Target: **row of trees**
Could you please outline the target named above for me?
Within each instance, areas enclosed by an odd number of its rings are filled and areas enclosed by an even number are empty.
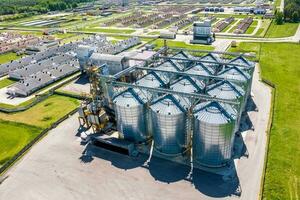
[[[57,11],[65,10],[71,8],[76,8],[78,5],[78,3],[92,1],[90,0],[29,0],[31,1],[25,0],[0,0],[0,15],[14,14],[21,13],[28,13],[32,12],[45,13],[49,11]]]

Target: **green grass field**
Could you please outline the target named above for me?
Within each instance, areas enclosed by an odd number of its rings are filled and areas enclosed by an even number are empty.
[[[94,32],[98,33],[96,32],[106,33],[110,33],[115,34],[113,33],[126,34],[130,34],[136,31],[133,29],[121,29],[105,28],[100,28],[94,27],[92,28],[87,28],[79,29],[79,31],[88,32]]]
[[[8,86],[16,82],[16,81],[6,78],[1,80],[0,81],[0,89]]]
[[[182,48],[196,50],[213,50],[215,49],[211,46],[207,45],[196,45],[188,44],[184,42],[180,41],[167,40],[167,45],[172,48]],[[158,49],[164,46],[164,40],[162,39],[158,39],[154,41],[155,46],[156,44],[156,49]]]
[[[42,130],[41,128],[36,127],[23,124],[5,121],[0,120],[0,166],[2,165],[19,151],[27,144],[39,134]]]
[[[11,114],[0,113],[0,166],[2,165],[20,150],[33,139],[44,129],[48,127],[62,117],[79,106],[79,100],[59,95],[52,95],[52,96],[38,104],[27,110],[22,112]]]
[[[49,127],[52,123],[56,121],[72,110],[79,106],[79,101],[75,99],[67,97],[57,95],[53,95],[44,101],[23,112],[13,113],[15,114],[10,114],[0,113],[0,119],[8,121],[18,122],[43,128],[45,128]]]
[[[237,48],[231,51],[251,51],[259,53],[260,46],[261,44],[260,62],[262,73],[262,77],[271,81],[276,85],[275,108],[273,125],[270,134],[269,154],[268,155],[267,164],[263,194],[263,200],[299,199],[300,183],[300,141],[299,137],[300,123],[300,92],[300,68],[298,67],[300,51],[300,45],[296,44],[280,43],[264,43],[260,44],[256,43],[243,43]]]
[[[285,23],[282,25],[276,25],[275,22],[272,22],[269,29],[268,30],[265,36],[265,37],[269,38],[273,38],[286,37],[292,36],[296,33],[299,23]]]
[[[6,63],[12,61],[10,60],[15,60],[21,58],[21,56],[17,56],[16,53],[10,52],[8,53],[0,54],[0,64]]]

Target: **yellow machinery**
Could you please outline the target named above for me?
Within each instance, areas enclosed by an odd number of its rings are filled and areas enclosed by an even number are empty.
[[[88,76],[89,74],[90,84],[90,94],[86,94],[86,100],[82,103],[80,108],[78,109],[79,117],[79,121],[81,126],[85,126],[88,128],[92,127],[92,128],[94,132],[98,132],[102,130],[107,124],[109,119],[103,107],[103,92],[101,87],[99,78],[97,75],[100,71],[99,67],[92,66],[87,69]]]

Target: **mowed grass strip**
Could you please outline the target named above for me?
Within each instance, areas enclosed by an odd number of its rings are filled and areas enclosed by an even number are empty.
[[[2,165],[11,158],[38,135],[42,130],[43,129],[33,126],[26,125],[21,123],[11,122],[0,120],[0,166]]]
[[[116,29],[108,28],[104,28],[92,27],[94,28],[89,28],[79,29],[79,31],[90,32],[96,32],[116,34],[118,33],[119,34],[130,34],[136,31],[137,30],[131,29]]]
[[[267,200],[298,199],[300,195],[300,140],[299,134],[300,126],[300,78],[300,70],[299,66],[300,58],[300,45],[296,44],[282,43],[264,43],[260,44],[256,43],[243,43],[234,50],[243,52],[252,51],[259,53],[260,45],[261,45],[260,63],[262,71],[262,77],[272,82],[276,85],[275,108],[273,124],[270,134],[270,140],[263,194],[263,199]]]
[[[1,80],[0,81],[0,89],[8,86],[16,82],[16,81],[6,78]]]
[[[182,41],[167,40],[167,46],[173,48],[179,48],[195,50],[207,50],[211,51],[214,50],[214,47],[207,45],[206,45],[188,44]],[[157,39],[152,43],[156,45],[156,49],[158,49],[164,46],[164,40],[162,39]]]
[[[10,121],[22,123],[35,126],[42,128],[46,128],[48,127],[59,119],[79,106],[80,102],[76,99],[62,96],[58,95],[52,95],[47,99],[27,110],[23,112],[14,113],[12,114],[0,113],[0,119],[8,121]]]
[[[13,60],[16,60],[22,57],[20,55],[19,57],[16,53],[10,52],[8,53],[0,54],[0,64],[8,63],[9,62]]]
[[[273,38],[288,37],[295,35],[296,32],[299,25],[299,23],[285,23],[281,25],[277,25],[274,20],[270,26],[265,36],[265,37],[269,38]]]

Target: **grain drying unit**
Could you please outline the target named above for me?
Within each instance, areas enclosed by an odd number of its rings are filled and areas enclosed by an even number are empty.
[[[191,159],[195,168],[216,168],[223,167],[231,163],[233,155],[233,145],[235,137],[235,133],[239,131],[240,120],[250,94],[254,64],[241,56],[231,60],[225,59],[215,53],[210,53],[200,58],[181,51],[174,53],[174,49],[164,47],[155,54],[150,60],[146,60],[140,65],[131,66],[113,75],[97,74],[102,88],[112,88],[113,94],[101,96],[105,101],[113,105],[102,105],[106,107],[112,107],[116,124],[113,126],[118,133],[118,140],[130,142],[134,145],[137,152],[143,153],[189,164]],[[96,141],[104,141],[102,137],[95,137]],[[110,65],[102,65],[96,67],[103,69]],[[153,153],[149,150],[153,144]],[[131,79],[123,78],[131,76]]]

